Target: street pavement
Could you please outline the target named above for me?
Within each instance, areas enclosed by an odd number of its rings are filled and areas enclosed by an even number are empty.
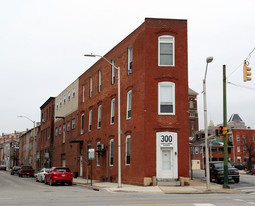
[[[189,185],[181,186],[140,186],[136,185],[122,184],[122,188],[118,188],[118,184],[117,183],[105,182],[92,181],[92,186],[90,180],[85,179],[78,177],[73,180],[74,184],[80,185],[97,191],[102,190],[110,192],[135,192],[154,193],[177,194],[195,194],[214,193],[218,193],[239,194],[244,193],[244,192],[234,188],[223,188],[223,186],[219,184],[214,183],[210,182],[210,190],[207,190],[207,186],[206,184],[205,177],[200,174],[205,172],[202,170],[198,171],[194,171],[193,179],[189,181]]]

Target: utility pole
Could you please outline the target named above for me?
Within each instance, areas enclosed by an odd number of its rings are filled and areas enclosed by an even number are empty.
[[[228,183],[228,145],[227,128],[227,108],[226,91],[226,65],[223,65],[223,127],[224,145],[224,181],[223,188],[229,188]]]

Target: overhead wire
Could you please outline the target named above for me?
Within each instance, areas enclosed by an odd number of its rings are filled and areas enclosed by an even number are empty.
[[[248,89],[255,90],[255,88],[245,86],[236,84],[231,82],[227,82],[227,83],[235,86],[244,88]]]

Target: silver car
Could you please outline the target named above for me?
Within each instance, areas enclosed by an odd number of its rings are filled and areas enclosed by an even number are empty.
[[[50,168],[42,168],[41,171],[40,169],[36,175],[36,181],[44,182],[45,176],[45,174],[49,172],[50,170]]]

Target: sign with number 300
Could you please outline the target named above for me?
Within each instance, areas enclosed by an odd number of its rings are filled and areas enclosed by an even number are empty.
[[[173,147],[173,136],[169,134],[170,135],[165,135],[167,134],[163,135],[163,133],[160,137],[161,148],[162,147]]]

